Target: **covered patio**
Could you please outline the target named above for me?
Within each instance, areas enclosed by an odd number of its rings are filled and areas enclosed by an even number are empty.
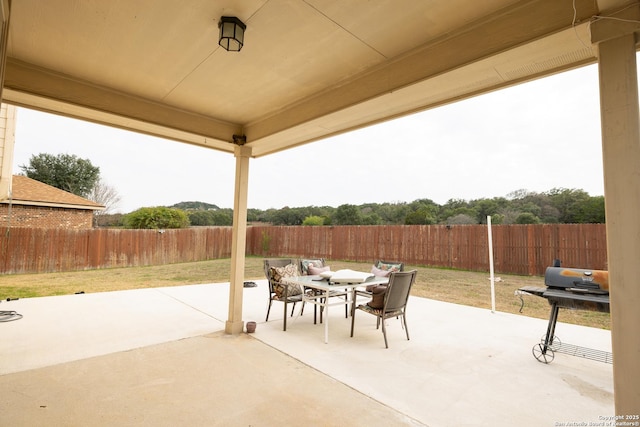
[[[236,158],[235,186],[233,251],[224,330],[229,335],[241,335],[246,317],[243,284],[250,161],[276,152],[377,123],[593,63],[599,66],[609,270],[612,286],[611,297],[615,414],[637,415],[640,398],[640,335],[636,329],[640,322],[640,262],[640,222],[636,221],[640,205],[640,118],[638,103],[636,53],[640,14],[640,2],[623,0],[498,0],[472,2],[465,0],[342,1],[292,0],[198,0],[185,4],[168,0],[103,1],[97,0],[0,0],[0,75],[2,79],[0,101],[9,104],[1,137],[0,199],[11,197],[12,107],[21,106],[126,129],[229,153]],[[218,23],[222,16],[236,17],[246,25],[244,44],[240,52],[230,52],[218,45]]]
[[[278,304],[265,324],[267,281],[258,281],[257,288],[244,288],[244,318],[258,322],[255,334],[224,334],[229,284],[213,284],[27,299],[0,303],[0,310],[14,310],[25,317],[17,321],[0,324],[0,387],[4,390],[0,405],[3,423],[10,425],[263,425],[341,425],[478,426],[554,426],[564,422],[597,423],[614,414],[612,365],[559,353],[548,366],[535,360],[530,350],[547,329],[544,320],[412,297],[407,312],[411,341],[407,341],[398,321],[388,320],[389,350],[385,349],[382,335],[371,316],[357,315],[355,337],[349,338],[350,322],[338,306],[330,312],[330,343],[323,343],[323,325],[314,325],[311,310],[289,320],[287,332],[282,331],[282,305]],[[610,331],[559,323],[556,334],[565,342],[610,352]]]

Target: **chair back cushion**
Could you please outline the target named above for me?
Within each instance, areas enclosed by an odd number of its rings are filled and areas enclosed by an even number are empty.
[[[296,264],[289,264],[284,266],[278,267],[270,267],[270,271],[271,279],[277,282],[281,282],[284,278],[294,277],[299,275],[298,270]]]
[[[387,284],[380,284],[378,285],[370,285],[366,287],[366,291],[371,293],[372,299],[366,304],[370,307],[378,309],[382,309],[384,306],[384,302],[385,296],[387,289]]]
[[[315,259],[299,259],[299,266],[301,275],[314,275],[309,273],[309,265],[317,268],[321,268],[325,267],[325,260],[322,258]]]
[[[273,290],[278,299],[284,296],[286,286],[282,283],[282,280],[291,277],[295,277],[299,275],[297,264],[289,264],[283,267],[271,267],[271,274],[274,284]],[[299,284],[288,286],[287,296],[293,296],[302,294],[302,288]]]
[[[299,275],[298,264],[295,260],[289,259],[264,259],[264,271],[269,283],[269,290],[270,294],[274,294],[278,300],[284,296],[285,286],[281,282],[284,278],[297,276]],[[291,296],[302,294],[301,286],[297,285],[295,286],[290,286],[286,295]]]
[[[264,272],[267,279],[272,280],[270,269],[273,267],[284,267],[290,264],[294,264],[296,262],[292,259],[264,259]]]
[[[400,262],[393,262],[387,261],[379,260],[372,266],[372,273],[376,276],[380,276],[387,277],[392,272],[397,272],[404,271],[404,264]]]
[[[330,271],[330,266],[318,267],[313,266],[315,265],[309,264],[307,274],[316,276],[328,271]]]

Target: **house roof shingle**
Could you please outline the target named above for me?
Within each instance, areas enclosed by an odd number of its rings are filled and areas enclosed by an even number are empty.
[[[9,203],[27,205],[57,207],[78,209],[102,210],[106,207],[97,203],[76,195],[21,175],[13,175],[12,180],[12,195],[11,199],[1,200],[0,203]]]

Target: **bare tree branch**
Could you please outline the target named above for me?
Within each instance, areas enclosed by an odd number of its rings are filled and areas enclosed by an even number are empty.
[[[104,182],[99,178],[91,190],[87,198],[95,202],[105,206],[105,209],[101,211],[95,211],[95,215],[103,215],[112,213],[117,208],[121,198],[119,194],[115,189]]]

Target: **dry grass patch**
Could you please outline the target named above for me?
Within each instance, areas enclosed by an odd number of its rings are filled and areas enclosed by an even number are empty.
[[[33,297],[72,294],[79,292],[89,293],[144,288],[209,283],[228,282],[230,275],[230,258],[209,261],[130,268],[120,268],[59,273],[4,275],[0,278],[0,299]],[[491,310],[491,295],[489,273],[451,270],[407,265],[407,269],[418,269],[418,274],[412,295]],[[522,303],[514,293],[521,286],[544,286],[542,277],[537,277],[497,274],[501,280],[495,283],[496,311],[518,314]],[[584,311],[561,310],[559,321],[610,330],[609,314]],[[545,319],[549,317],[549,304],[543,298],[524,296],[525,304],[521,315]],[[245,266],[245,280],[263,280],[262,257],[248,257]],[[343,268],[365,271],[371,270],[371,262],[363,263],[336,261],[327,261],[334,271]]]

